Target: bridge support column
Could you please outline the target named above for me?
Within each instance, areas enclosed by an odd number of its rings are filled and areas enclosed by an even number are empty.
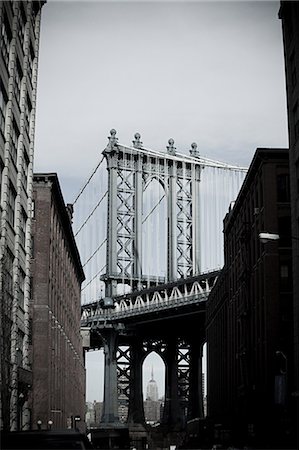
[[[188,407],[188,420],[196,418],[204,418],[203,397],[203,388],[202,365],[202,345],[199,345],[198,342],[192,342],[190,348],[190,383]]]
[[[107,235],[106,258],[106,264],[105,297],[113,297],[117,292],[117,282],[113,278],[117,273],[117,198],[117,182],[118,178],[117,171],[117,138],[115,137],[116,131],[111,129],[111,137],[109,137],[109,143],[106,149],[103,153],[106,158],[108,174],[108,208]]]
[[[131,345],[131,361],[130,384],[129,405],[128,418],[128,424],[139,424],[143,425],[145,422],[143,405],[142,384],[142,365],[143,357],[142,342],[135,341]]]
[[[134,273],[135,277],[139,280],[139,284],[141,283],[142,273],[142,206],[143,192],[142,169],[142,161],[140,157],[136,162],[135,185],[135,191],[134,230],[135,237],[134,238]]]
[[[177,355],[177,346],[175,341],[169,341],[167,347],[165,358],[166,373],[165,386],[165,401],[164,408],[163,419],[162,423],[166,425],[171,429],[181,428],[184,423],[184,413],[180,403],[178,392],[178,378]]]
[[[104,345],[105,364],[104,375],[104,392],[103,411],[101,421],[102,424],[115,424],[119,423],[118,406],[117,376],[117,363],[116,359],[117,341],[117,331],[112,328],[111,329],[105,330],[102,334]]]
[[[177,198],[176,185],[176,166],[174,160],[172,165],[169,169],[169,181],[168,204],[168,209],[167,213],[168,217],[168,270],[167,277],[169,282],[174,281],[177,277],[177,223],[176,202]]]
[[[192,267],[193,265],[192,272],[193,276],[200,273],[201,267],[201,245],[200,232],[201,228],[200,223],[200,183],[201,167],[193,165],[192,168]]]

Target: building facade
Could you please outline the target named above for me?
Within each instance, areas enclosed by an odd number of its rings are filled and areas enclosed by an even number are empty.
[[[245,180],[238,196],[224,220],[224,269],[208,299],[206,320],[207,340],[208,387],[208,416],[218,427],[218,437],[232,440],[240,445],[255,444],[263,448],[270,443],[281,443],[282,449],[294,437],[293,410],[293,400],[291,395],[293,358],[292,283],[291,219],[290,201],[288,149],[257,149]],[[280,234],[280,240],[262,243],[258,235],[263,232]]]
[[[155,424],[159,422],[160,422],[162,416],[163,410],[163,404],[161,400],[157,400],[155,401],[150,399],[146,399],[144,402],[144,415],[146,423],[151,424]]]
[[[293,257],[294,319],[294,390],[293,394],[298,400],[299,394],[299,3],[294,1],[282,1],[279,16],[282,21],[286,78],[288,120],[290,171],[291,199],[292,215]]]
[[[76,425],[83,430],[85,417],[85,372],[82,341],[80,333],[81,305],[80,301],[81,291],[81,284],[85,278],[73,233],[71,223],[72,210],[71,205],[65,206],[56,174],[35,174],[33,184],[34,214],[32,221],[33,251],[32,268],[32,365],[33,377],[32,404],[33,428],[37,428],[37,424],[40,420],[42,428],[46,428],[49,421],[53,422],[52,428],[59,428],[74,427],[75,418],[81,417]]]
[[[86,412],[85,417],[86,427],[88,430],[92,428],[98,428],[101,420],[102,413],[103,407],[103,402],[94,401],[92,402],[87,402],[86,405]]]
[[[31,244],[30,233],[32,186],[32,172],[34,141],[38,56],[41,10],[44,1],[0,1],[0,184],[1,193],[0,214],[0,331],[0,424],[1,428],[13,430],[30,427],[30,410],[28,400],[32,384],[31,360],[29,355],[30,337],[29,303],[31,298],[30,287],[30,266]]]

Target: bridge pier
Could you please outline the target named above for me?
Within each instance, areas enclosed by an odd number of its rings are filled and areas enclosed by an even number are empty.
[[[166,376],[165,379],[165,401],[162,422],[163,425],[167,425],[171,429],[181,429],[185,421],[183,408],[181,406],[179,397],[178,392],[179,392],[178,379],[177,352],[177,345],[176,340],[168,340],[167,347],[164,361],[165,361]]]
[[[203,397],[203,389],[202,366],[203,345],[204,344],[192,341],[190,347],[190,392],[188,404],[188,410],[187,417],[189,421],[196,418],[204,418]]]
[[[131,362],[130,383],[129,404],[128,419],[127,421],[129,425],[140,425],[144,426],[145,422],[144,413],[143,403],[142,386],[142,374],[143,352],[143,347],[142,342],[138,341],[131,342]]]
[[[101,424],[109,424],[114,425],[119,423],[118,406],[117,372],[117,365],[116,356],[118,332],[113,327],[101,331],[101,334],[104,345],[105,365],[104,372],[104,392],[103,411],[101,420]]]

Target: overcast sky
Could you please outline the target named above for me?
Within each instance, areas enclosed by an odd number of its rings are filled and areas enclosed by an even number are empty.
[[[164,151],[170,137],[174,138],[178,151],[187,152],[192,141],[196,141],[201,155],[217,159],[233,164],[248,165],[257,146],[284,147],[288,145],[287,135],[285,85],[281,26],[278,16],[279,2],[159,2],[117,1],[101,2],[59,2],[51,0],[43,7],[40,48],[36,126],[35,171],[58,172],[66,203],[72,201],[99,160],[111,128],[116,128],[120,143],[130,145],[136,131],[140,132],[144,146]],[[88,400],[99,399],[98,390],[90,387],[96,383],[89,382]],[[97,354],[88,357],[89,368]]]

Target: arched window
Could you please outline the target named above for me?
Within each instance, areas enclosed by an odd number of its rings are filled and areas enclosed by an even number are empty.
[[[143,388],[144,410],[144,414],[146,422],[153,425],[160,422],[163,412],[165,393],[165,365],[162,358],[155,352],[151,352],[144,360],[142,374],[143,372]]]

